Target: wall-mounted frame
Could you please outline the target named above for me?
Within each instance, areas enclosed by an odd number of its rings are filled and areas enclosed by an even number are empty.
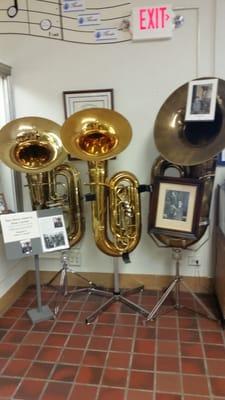
[[[99,89],[95,90],[91,90],[71,91],[64,91],[63,94],[65,113],[65,117],[67,118],[76,112],[89,108],[104,108],[113,109],[114,107],[113,89]]]
[[[114,109],[114,96],[113,89],[108,89],[85,90],[75,91],[63,91],[63,95],[65,118],[67,118],[73,114],[79,111],[90,108],[103,108]],[[70,161],[77,160],[77,158],[70,155],[67,156]]]
[[[201,121],[214,120],[215,117],[216,101],[218,83],[218,79],[204,79],[196,80],[189,82],[188,89],[185,118],[186,121]]]
[[[3,214],[8,212],[9,211],[8,208],[5,198],[4,194],[2,193],[0,193],[0,214]]]
[[[200,181],[187,178],[156,177],[153,186],[153,192],[150,199],[149,226],[149,233],[160,233],[165,235],[186,238],[196,238],[197,232],[199,225],[200,214],[202,194],[202,185]]]
[[[217,157],[217,165],[221,166],[225,166],[225,149],[219,153]]]

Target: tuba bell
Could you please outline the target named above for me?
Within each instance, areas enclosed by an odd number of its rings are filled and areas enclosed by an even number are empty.
[[[9,167],[15,170],[26,174],[32,206],[33,210],[43,209],[57,206],[62,207],[66,222],[70,247],[74,245],[82,238],[84,231],[84,221],[83,216],[79,173],[68,164],[62,164],[65,159],[67,154],[62,144],[60,137],[60,125],[48,119],[37,117],[24,117],[12,121],[5,125],[0,131],[0,159]],[[59,187],[62,189],[60,193]]]
[[[95,241],[98,248],[106,254],[114,257],[121,256],[132,251],[137,245],[140,239],[141,227],[141,213],[140,198],[138,190],[139,184],[137,179],[132,173],[124,171],[118,173],[109,179],[107,169],[107,160],[114,157],[126,148],[131,139],[132,133],[131,127],[128,121],[120,114],[112,110],[100,108],[93,108],[80,111],[72,115],[64,122],[61,132],[61,139],[67,151],[79,159],[88,161],[90,191],[92,214],[92,224]],[[111,238],[107,233],[111,232]]]
[[[180,87],[169,96],[160,109],[155,120],[154,131],[155,144],[161,154],[155,161],[152,167],[151,174],[151,182],[154,188],[154,182],[157,177],[166,175],[170,168],[174,168],[180,177],[189,178],[200,180],[203,184],[203,194],[200,211],[200,220],[197,234],[195,239],[180,238],[149,232],[154,237],[168,247],[185,248],[200,240],[209,225],[209,214],[215,174],[217,155],[225,146],[225,81],[218,78],[218,89],[216,99],[215,119],[211,121],[185,121],[185,114],[188,91],[188,83]],[[201,78],[204,82],[204,78]]]

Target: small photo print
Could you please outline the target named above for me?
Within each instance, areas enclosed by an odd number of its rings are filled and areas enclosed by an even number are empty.
[[[6,202],[5,197],[3,193],[0,193],[0,214],[6,213],[8,208]]]
[[[27,240],[25,241],[20,241],[20,245],[21,247],[22,253],[28,255],[32,253],[32,247],[31,240]]]
[[[166,190],[165,197],[165,201],[163,215],[163,219],[168,219],[173,220],[184,221],[184,223],[187,219],[187,214],[189,198],[190,193],[189,192],[173,190]]]
[[[216,101],[218,83],[218,79],[203,79],[201,80],[197,80],[189,82],[187,101],[186,112],[185,117],[185,121],[195,121],[214,120],[215,117]]]
[[[63,247],[66,244],[65,239],[64,232],[57,232],[59,233],[45,234],[43,236],[45,249],[47,250],[51,249],[55,249]]]
[[[53,223],[55,228],[61,228],[63,225],[62,217],[60,216],[58,217],[54,217],[53,219]]]

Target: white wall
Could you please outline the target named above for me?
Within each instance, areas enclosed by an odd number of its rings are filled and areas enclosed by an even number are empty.
[[[24,36],[8,35],[0,35],[1,62],[12,66],[15,99],[16,117],[31,116],[38,116],[51,119],[61,124],[64,122],[62,91],[113,88],[115,100],[115,109],[124,115],[131,123],[133,130],[133,138],[128,148],[113,161],[110,161],[110,175],[117,171],[126,170],[135,173],[141,183],[149,183],[151,166],[158,153],[154,145],[153,134],[154,121],[159,109],[170,93],[182,84],[199,76],[214,76],[214,22],[215,1],[208,0],[174,1],[170,2],[179,9],[177,13],[185,16],[185,22],[183,27],[175,31],[172,40],[134,43],[130,42],[110,45],[85,45]],[[168,274],[173,272],[170,250],[158,248],[147,233],[147,222],[149,195],[145,193],[142,197],[142,206],[143,226],[141,242],[131,256],[132,263],[127,265],[121,264],[121,270],[126,273],[161,274]],[[97,249],[92,236],[89,204],[85,204],[85,215],[87,222],[85,237],[81,244],[82,271],[107,272],[112,270],[112,260]],[[212,268],[210,261],[211,241],[207,240],[198,253],[202,259],[201,266],[197,272],[186,265],[189,252],[184,252],[183,265],[183,273],[189,275],[211,276]],[[82,182],[88,182],[86,162],[76,162],[75,166],[82,172]],[[41,266],[47,269],[59,267],[55,261],[48,260]],[[223,172],[219,171],[217,181],[223,180]],[[84,192],[89,191],[85,185]]]

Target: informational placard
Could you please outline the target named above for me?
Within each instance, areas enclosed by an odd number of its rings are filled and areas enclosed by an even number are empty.
[[[54,208],[52,209],[40,210],[36,211],[24,212],[0,215],[0,218],[7,259],[15,259],[27,256],[32,256],[47,252],[62,250],[68,248],[69,244],[64,220],[62,210],[58,208]]]
[[[132,40],[143,40],[172,38],[173,24],[173,20],[174,14],[171,5],[162,4],[164,5],[144,6],[140,7],[136,7],[132,9]]]

